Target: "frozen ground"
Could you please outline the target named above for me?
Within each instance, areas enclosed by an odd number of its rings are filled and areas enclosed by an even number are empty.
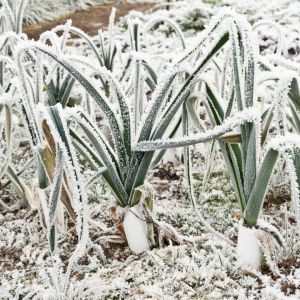
[[[182,237],[182,245],[167,245],[162,249],[155,249],[140,255],[132,255],[112,222],[111,208],[114,204],[102,181],[91,184],[89,191],[91,226],[90,238],[94,243],[76,264],[76,271],[72,277],[72,284],[68,295],[60,295],[62,299],[300,299],[300,244],[295,228],[296,221],[286,213],[286,208],[290,203],[290,193],[288,183],[269,192],[264,207],[264,219],[285,229],[284,233],[288,247],[280,252],[272,259],[278,263],[278,270],[269,268],[268,264],[264,265],[261,272],[241,272],[237,270],[234,244],[237,239],[237,231],[239,216],[239,210],[221,159],[216,158],[210,178],[206,186],[202,186],[203,175],[205,171],[209,147],[200,147],[193,151],[193,171],[195,190],[197,194],[198,208],[207,221],[232,242],[233,246],[210,233],[201,225],[198,214],[192,208],[188,200],[182,167],[166,163],[153,170],[149,176],[149,182],[153,184],[155,192],[155,210],[158,220],[172,225]],[[62,273],[76,244],[74,225],[70,221],[68,233],[61,233],[59,242],[60,256],[63,265],[52,266],[46,235],[38,216],[39,212],[22,209],[9,213],[0,207],[0,299],[51,299],[55,299],[56,289],[64,279]],[[232,6],[240,13],[245,14],[251,23],[264,19],[277,22],[283,26],[285,35],[288,42],[285,53],[286,57],[298,62],[300,49],[299,45],[300,1],[219,1],[207,0],[202,2],[195,0],[174,3],[169,11],[156,9],[150,16],[134,11],[119,22],[116,31],[118,40],[125,50],[129,38],[123,34],[127,18],[138,18],[143,22],[154,16],[166,16],[176,20],[185,33],[187,45],[192,44],[199,32],[207,23],[211,16],[224,6]],[[178,39],[170,34],[168,28],[161,26],[149,38],[150,51],[163,61],[172,59],[180,45]],[[278,34],[275,30],[266,29],[259,32],[261,51],[269,54],[276,49]],[[13,157],[21,166],[28,158],[25,144],[18,151]],[[0,191],[1,199],[11,199],[17,195],[12,191]],[[30,181],[33,169],[26,172],[26,179]],[[83,45],[77,51],[86,52]],[[81,41],[75,41],[79,47]],[[19,137],[22,141],[22,130]]]
[[[107,2],[102,0],[78,0],[80,1],[74,0],[52,0],[54,1],[46,0],[28,0],[28,4],[26,9],[24,18],[25,24],[31,24],[47,20],[52,20],[64,15],[77,9],[86,9],[90,5]]]

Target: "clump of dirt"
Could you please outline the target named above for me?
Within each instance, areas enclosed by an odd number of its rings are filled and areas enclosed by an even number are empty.
[[[181,178],[177,175],[172,163],[166,163],[168,164],[163,164],[155,168],[155,170],[153,174],[154,177],[157,177],[162,180],[178,180]]]
[[[272,271],[267,263],[263,263],[261,267],[261,270],[260,270],[263,275],[266,275],[271,277],[273,281],[274,279],[275,281],[280,277],[278,276]]]
[[[270,208],[275,207],[277,208],[283,204],[286,203],[290,202],[291,198],[291,194],[290,189],[286,186],[284,186],[279,189],[277,189],[273,192],[269,192],[267,195],[263,205],[264,209],[272,209]]]
[[[127,15],[131,10],[135,10],[139,11],[144,12],[153,7],[155,4],[147,3],[109,3],[92,6],[87,9],[83,10],[78,10],[72,13],[66,15],[56,20],[43,22],[36,24],[24,27],[23,31],[27,34],[29,39],[33,39],[38,40],[41,33],[45,31],[50,30],[56,26],[64,23],[71,18],[73,25],[81,29],[86,33],[91,36],[96,35],[100,27],[105,28],[107,27],[111,10],[114,6],[117,9],[116,14],[116,21],[121,17]]]
[[[295,257],[288,257],[278,263],[278,267],[280,271],[280,273],[286,275],[284,276],[293,275],[296,269],[300,268],[300,260]],[[287,296],[295,294],[296,290],[300,288],[300,286],[297,286],[293,283],[287,280],[281,284],[281,291]],[[267,264],[263,264],[261,268],[261,272],[262,274],[270,276],[272,279],[276,281],[280,277],[275,274],[274,273]]]
[[[16,268],[16,264],[19,262],[21,254],[22,254],[22,249],[10,248],[8,249],[1,249],[1,262],[0,264],[1,270],[13,270]]]
[[[282,284],[281,289],[281,290],[284,294],[288,296],[290,295],[294,295],[296,291],[299,287],[296,286],[296,285],[291,282],[286,281],[286,282]]]
[[[285,275],[293,275],[296,269],[300,268],[300,259],[299,259],[295,257],[288,257],[288,258],[278,263],[278,266],[282,274],[283,273]]]
[[[0,206],[0,212],[4,215],[9,212],[9,209],[7,208],[11,208],[13,211],[14,204],[18,202],[18,200],[16,196],[12,194],[9,190],[1,189],[1,186],[0,189],[0,201],[1,199]],[[21,207],[16,207],[19,208]]]

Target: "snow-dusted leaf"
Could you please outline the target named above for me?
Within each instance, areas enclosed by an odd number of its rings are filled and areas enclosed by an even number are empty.
[[[233,130],[236,127],[247,122],[256,122],[259,114],[256,108],[249,108],[242,111],[238,113],[233,117],[228,118],[220,125],[212,129],[206,131],[202,133],[192,134],[190,136],[177,139],[164,140],[142,141],[137,144],[134,149],[140,151],[150,151],[175,147],[180,147],[193,144],[206,142],[221,136],[222,135]]]
[[[58,203],[60,199],[62,185],[63,179],[63,152],[58,143],[57,145],[56,156],[56,162],[54,179],[52,185],[52,189],[49,198],[49,238],[50,248],[52,252],[54,252],[56,248],[56,231],[54,222],[55,220]]]
[[[247,202],[244,218],[245,223],[249,226],[255,226],[260,213],[265,195],[271,175],[273,171],[275,163],[276,163],[278,155],[278,151],[271,148],[266,154],[260,167],[257,175],[255,179],[254,185]]]

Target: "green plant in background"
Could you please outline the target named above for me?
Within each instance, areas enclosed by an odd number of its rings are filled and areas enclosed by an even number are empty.
[[[24,16],[24,12],[27,4],[27,0],[19,0],[13,1],[12,5],[6,0],[2,0],[2,2],[1,2],[4,15],[6,16],[5,19],[7,21],[5,26],[4,31],[11,31],[17,34],[21,34],[22,32],[23,20]]]
[[[220,1],[218,0],[203,0],[204,3],[212,4],[216,4]]]
[[[6,0],[2,0],[2,5],[0,10],[1,22],[0,53],[0,96],[1,100],[0,109],[0,116],[2,120],[0,127],[0,133],[3,137],[1,148],[1,162],[0,181],[6,175],[8,176],[9,180],[3,183],[1,182],[0,185],[3,189],[13,182],[17,190],[22,197],[22,201],[19,202],[12,206],[6,205],[1,199],[1,205],[7,209],[13,211],[18,208],[23,206],[27,206],[29,201],[33,206],[35,201],[32,193],[26,183],[18,177],[18,173],[22,173],[16,171],[11,162],[11,156],[13,141],[14,115],[16,115],[15,107],[16,99],[16,85],[12,79],[15,75],[15,69],[10,68],[14,65],[9,55],[16,50],[15,49],[17,42],[27,38],[22,32],[22,26],[23,16],[26,5],[26,1],[14,1],[12,6]]]
[[[187,20],[181,26],[182,30],[185,31],[190,30],[201,31],[205,28],[204,26],[208,17],[209,16],[200,9],[195,9],[188,15]]]
[[[115,42],[113,29],[114,25],[115,15],[116,10],[117,9],[113,8],[110,15],[109,22],[108,31],[104,32],[101,30],[98,31],[98,39],[95,41],[89,36],[80,29],[74,26],[71,26],[71,21],[68,21],[66,25],[59,25],[52,29],[51,32],[56,34],[61,31],[64,31],[64,36],[66,40],[69,33],[79,37],[84,41],[95,56],[97,63],[99,67],[104,67],[108,70],[113,71],[117,54],[117,46]],[[99,78],[107,96],[109,96],[109,86],[107,82],[98,74]]]
[[[80,104],[80,101],[70,97],[71,92],[75,81],[69,74],[65,78],[61,78],[63,79],[61,85],[60,82],[61,75],[58,68],[57,70],[56,82],[55,84],[53,79],[52,78],[46,88],[48,96],[48,101],[50,106],[52,106],[58,103],[59,103],[64,107],[69,106],[73,106],[76,104]]]
[[[5,76],[5,71],[12,63],[9,57],[9,53],[13,51],[18,41],[24,38],[22,31],[22,24],[24,12],[27,1],[20,0],[14,1],[12,5],[6,0],[1,1],[0,16],[1,14],[1,26],[0,49],[0,53],[1,57],[0,62],[0,87],[1,107],[0,109],[1,113],[5,115],[5,126],[1,126],[1,133],[4,129],[6,132],[7,150],[5,168],[0,174],[0,179],[7,168],[10,157],[10,151],[12,140],[12,115],[14,100],[13,100],[15,93],[15,87],[10,80],[6,80],[11,76]]]

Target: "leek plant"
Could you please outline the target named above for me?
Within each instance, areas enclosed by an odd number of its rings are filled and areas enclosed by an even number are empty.
[[[19,176],[24,172],[25,168],[20,171],[15,170],[10,158],[13,130],[12,122],[14,109],[18,114],[21,113],[25,118],[25,123],[27,123],[33,148],[37,147],[37,137],[47,134],[48,128],[44,123],[43,134],[40,132],[43,130],[36,125],[39,123],[37,116],[37,105],[40,101],[40,92],[35,92],[33,85],[38,90],[40,85],[34,76],[34,65],[30,64],[29,54],[18,57],[17,43],[26,40],[26,36],[22,34],[18,34],[8,31],[2,36],[1,43],[1,48],[3,55],[0,60],[1,68],[1,82],[0,89],[2,98],[7,99],[2,101],[1,106],[1,113],[4,113],[6,117],[5,128],[5,135],[7,143],[6,151],[5,155],[6,159],[0,174],[2,178],[5,174],[9,180],[1,184],[3,189],[12,183],[25,201],[28,204],[34,209],[38,208],[40,204],[37,195],[33,192],[34,184],[31,185],[31,189]],[[8,15],[17,16],[21,19],[22,13],[17,14],[16,11],[24,9],[23,2],[17,1],[14,5],[14,10],[11,12],[9,11],[10,7],[4,3]],[[59,92],[66,91],[63,95],[61,103],[63,103],[64,99],[68,100],[68,95],[70,90],[70,86],[63,84],[60,88]],[[65,191],[63,198],[65,198],[69,210],[69,214],[75,219],[75,215],[69,200],[70,196]],[[50,101],[56,102],[60,102],[56,94],[51,98],[49,96],[49,105],[54,104]],[[49,169],[52,164],[52,172],[54,176],[54,167],[53,157],[48,157]],[[20,94],[23,101],[21,105],[18,104],[18,98]],[[16,64],[10,57],[11,55],[15,57],[19,64]],[[41,148],[43,143],[42,138],[38,141]],[[24,84],[24,89],[20,89],[20,85],[17,82]],[[21,29],[22,20],[19,20],[18,23]],[[28,92],[24,96],[20,90]],[[50,86],[53,87],[53,80],[50,80]],[[27,165],[33,164],[32,158]],[[31,102],[29,102],[29,96],[31,91]],[[47,139],[51,141],[51,135]],[[2,125],[1,131],[4,129]],[[34,129],[38,130],[35,133]],[[3,80],[4,76],[6,80]]]
[[[112,143],[82,107],[65,108],[65,113],[58,117],[57,113],[51,122],[56,122],[61,118],[68,118],[68,128],[75,148],[91,165],[95,169],[107,169],[101,174],[112,191],[119,206],[123,207],[122,218],[125,232],[130,248],[137,253],[149,249],[153,246],[162,245],[166,240],[179,242],[180,238],[171,226],[160,223],[152,216],[153,202],[153,194],[145,181],[148,172],[163,157],[164,151],[158,153],[138,151],[133,150],[134,141],[140,141],[153,136],[172,136],[178,127],[181,118],[180,103],[186,99],[190,93],[189,87],[182,95],[179,87],[185,84],[184,70],[177,64],[162,74],[159,82],[157,75],[145,57],[137,54],[140,50],[140,43],[139,24],[133,23],[129,28],[134,54],[130,56],[124,67],[120,79],[104,66],[95,67],[83,58],[73,57],[63,53],[58,46],[47,47],[41,42],[24,43],[19,49],[19,53],[26,53],[35,65],[37,79],[36,84],[41,85],[39,78],[45,64],[43,58],[48,57],[54,61],[62,71],[67,72],[78,82],[94,101],[105,117],[109,125]],[[48,170],[47,163],[48,159],[43,158],[45,150],[51,153],[50,157],[56,157],[57,148],[52,146],[57,144],[57,128],[44,125],[42,133],[30,133],[36,141],[37,137],[44,136],[50,148],[41,149],[39,156],[42,163],[40,178]],[[37,88],[37,93],[27,100],[26,105],[41,102],[41,95]],[[224,41],[211,41],[213,53],[217,53]],[[106,82],[109,89],[108,94],[105,85],[95,86],[95,79]],[[27,128],[39,128],[40,121],[35,121]],[[20,75],[22,79],[22,86],[26,87],[25,79],[26,75],[23,70]],[[146,94],[149,89],[152,94],[151,100],[148,104]],[[32,122],[35,118],[35,114],[25,117]],[[22,95],[30,94],[28,87]],[[134,76],[127,76],[128,72],[133,72]],[[52,112],[59,103],[50,108]],[[168,111],[176,107],[171,115]],[[45,40],[51,37],[44,35]],[[200,68],[206,63],[205,59]],[[43,181],[39,188],[43,188]],[[31,107],[28,111],[35,109]],[[174,117],[174,122],[170,123]]]
[[[4,189],[12,182],[22,199],[13,205],[7,205],[1,201],[1,205],[8,211],[13,211],[21,207],[30,205],[32,207],[37,208],[37,201],[27,184],[18,176],[23,172],[18,173],[15,169],[12,163],[11,158],[13,150],[13,138],[15,122],[14,123],[15,107],[15,99],[17,95],[17,90],[15,85],[5,81],[0,87],[1,92],[0,97],[0,135],[3,137],[1,141],[0,166],[0,188]],[[3,74],[7,74],[6,69],[9,69],[8,65],[12,63],[8,58],[1,57],[1,61],[3,64]],[[1,182],[4,177],[10,178],[5,182]]]
[[[86,196],[76,156],[71,142],[66,120],[62,111],[63,107],[70,104],[70,95],[74,85],[74,80],[70,76],[66,76],[57,68],[50,69],[37,63],[40,58],[29,52],[23,51],[22,47],[16,47],[16,42],[27,41],[26,35],[21,34],[22,24],[22,17],[26,1],[15,1],[12,8],[8,5],[7,1],[2,1],[6,14],[4,28],[5,32],[1,37],[1,55],[0,60],[1,64],[0,83],[0,113],[4,122],[1,121],[0,132],[4,132],[2,143],[6,142],[6,147],[1,147],[5,152],[1,154],[1,181],[4,174],[9,180],[0,185],[2,189],[13,183],[17,190],[21,194],[32,209],[40,209],[42,213],[42,224],[47,228],[50,249],[56,265],[57,241],[57,235],[60,230],[65,230],[65,221],[64,211],[66,210],[75,223],[78,237],[78,243],[74,252],[70,257],[66,274],[59,279],[60,284],[59,293],[65,295],[69,286],[69,281],[74,264],[83,253],[88,242],[88,224]],[[13,115],[15,111],[22,116],[28,132],[28,139],[30,143],[33,157],[26,164],[22,170],[17,171],[11,162],[10,155],[12,146],[13,126]],[[38,183],[36,185],[35,178],[28,187],[21,177],[26,168],[35,162]],[[40,37],[43,44],[48,39],[63,52],[65,43],[66,31],[62,40],[50,34],[45,34]],[[48,98],[44,98],[46,90]],[[52,74],[53,70],[58,72]],[[59,272],[58,277],[63,274]],[[4,207],[11,210],[11,207]]]
[[[291,162],[291,166],[297,167],[298,158],[296,154],[299,144],[291,142],[290,138],[283,136],[280,144],[271,142],[266,146],[265,155],[261,156],[262,149],[261,128],[261,121],[264,120],[264,131],[262,136],[265,140],[271,118],[267,111],[263,116],[257,108],[256,90],[257,84],[257,49],[255,41],[252,36],[250,26],[238,17],[233,15],[222,18],[213,28],[213,34],[220,27],[224,28],[224,33],[219,38],[219,42],[223,39],[230,44],[224,53],[230,57],[231,69],[230,73],[225,66],[225,71],[222,75],[221,90],[221,95],[217,92],[216,88],[209,83],[204,74],[199,78],[199,68],[195,68],[186,82],[198,80],[201,84],[205,93],[207,113],[214,128],[200,133],[187,135],[182,138],[165,140],[155,136],[150,139],[138,142],[135,148],[137,150],[150,152],[159,149],[165,149],[171,147],[185,147],[186,151],[185,160],[189,164],[188,146],[209,141],[213,139],[217,139],[231,178],[232,185],[243,216],[239,230],[237,252],[239,265],[259,269],[261,262],[261,244],[265,247],[263,240],[258,238],[264,233],[271,232],[270,236],[281,245],[283,240],[277,230],[273,227],[265,224],[259,220],[263,202],[272,173],[280,152]],[[188,134],[188,119],[190,118],[199,130],[199,123],[194,112],[186,114],[186,130]],[[224,83],[228,76],[231,76],[227,101],[224,97]],[[279,134],[281,136],[282,116],[278,113]],[[189,180],[191,197],[194,198],[190,179]],[[187,176],[190,178],[189,169],[187,168]],[[299,139],[298,135],[294,135],[294,139]],[[227,134],[233,131],[234,134]],[[300,199],[295,199],[296,203]]]
[[[22,200],[12,206],[4,204],[1,200],[1,205],[5,207],[8,210],[14,210],[22,206],[26,206],[30,203],[34,206],[35,200],[29,188],[24,181],[18,178],[17,172],[13,166],[11,160],[11,156],[13,141],[13,135],[14,121],[16,113],[16,103],[15,99],[17,95],[16,86],[13,81],[13,77],[14,71],[11,70],[12,62],[10,56],[15,50],[17,42],[21,40],[26,40],[26,36],[22,32],[22,24],[26,1],[14,1],[12,5],[6,0],[3,0],[0,12],[1,23],[0,52],[0,108],[1,123],[0,128],[0,133],[3,137],[1,142],[0,175],[0,184],[1,188],[4,188],[12,182],[21,196]],[[8,176],[9,180],[5,182],[1,180],[6,176]]]
[[[263,62],[268,62],[265,67],[268,71],[266,78],[276,81],[276,86],[274,89],[274,95],[276,100],[273,106],[275,114],[277,117],[277,124],[279,134],[288,136],[291,132],[299,135],[299,115],[300,101],[299,84],[300,66],[296,62],[291,69],[289,61],[281,57],[278,59],[272,56],[268,58]],[[287,161],[286,163],[288,170],[287,170],[291,178],[292,204],[291,208],[297,219],[299,218],[299,189],[300,167],[299,169],[300,152],[296,145],[295,148],[289,150],[286,157]],[[282,70],[286,71],[283,74]]]
[[[11,62],[11,70],[15,76],[16,86],[18,94],[14,97],[20,98],[19,109],[22,111],[24,122],[28,132],[28,139],[32,148],[33,161],[36,167],[38,180],[37,184],[33,181],[31,185],[32,192],[35,202],[34,208],[40,209],[43,217],[42,222],[47,230],[49,243],[54,265],[56,260],[58,234],[61,230],[65,230],[65,220],[64,211],[66,211],[76,224],[76,229],[78,237],[78,243],[74,252],[70,257],[68,267],[65,275],[61,280],[62,293],[65,293],[69,286],[69,280],[75,263],[80,256],[84,253],[88,239],[88,223],[87,202],[84,183],[81,176],[78,160],[73,148],[62,104],[58,103],[52,106],[44,105],[48,103],[43,97],[47,94],[43,91],[42,66],[38,64],[39,58],[21,47],[14,53],[17,63]],[[17,172],[9,177],[13,183],[18,185],[22,180]],[[29,63],[30,58],[33,62]]]
[[[180,238],[170,226],[160,223],[152,217],[153,201],[153,193],[145,181],[148,171],[159,162],[164,154],[164,150],[157,154],[134,151],[132,147],[134,140],[141,140],[150,136],[154,130],[160,135],[173,136],[177,129],[181,119],[181,113],[179,108],[172,125],[163,115],[172,104],[174,96],[177,100],[188,96],[176,94],[180,91],[175,86],[184,83],[184,72],[179,68],[172,69],[161,76],[161,83],[158,83],[158,76],[145,57],[140,54],[141,35],[140,24],[132,22],[129,27],[132,52],[125,64],[120,77],[113,74],[113,62],[115,54],[114,44],[110,41],[107,49],[102,46],[100,54],[87,36],[68,24],[64,27],[57,27],[50,33],[45,33],[41,38],[39,43],[27,43],[22,46],[20,51],[26,53],[36,65],[36,70],[45,70],[45,66],[50,64],[44,62],[43,57],[49,57],[54,61],[58,75],[67,72],[80,83],[86,93],[94,100],[97,107],[103,114],[109,125],[110,131],[109,135],[104,134],[98,125],[82,107],[76,105],[73,109],[66,108],[66,97],[63,102],[58,95],[63,93],[53,93],[60,87],[69,90],[64,84],[60,85],[50,81],[51,96],[53,108],[60,104],[64,107],[65,112],[68,117],[69,133],[72,138],[73,146],[89,163],[96,172],[105,168],[102,176],[112,191],[119,205],[124,208],[121,214],[122,221],[127,240],[131,249],[137,253],[147,250],[156,245],[163,245],[165,240],[178,242]],[[81,57],[67,56],[55,41],[55,33],[63,28],[67,33],[72,32],[77,34],[85,40],[98,58],[99,66],[91,65],[89,61]],[[48,126],[43,126],[43,133],[49,145],[54,145],[58,134]],[[35,102],[41,103],[41,94],[37,91],[33,97]],[[109,39],[112,40],[113,11],[110,22],[110,32]],[[45,47],[42,41],[51,40],[52,48]],[[148,104],[146,94],[150,90],[152,94],[152,99]],[[57,150],[52,147],[51,151],[54,163]],[[183,42],[183,34],[177,28],[177,33]],[[96,86],[95,79],[99,80],[103,84]],[[37,74],[36,84],[41,85]],[[159,125],[159,118],[164,121],[163,125]],[[42,159],[45,166],[49,159]],[[34,115],[26,119],[33,120]],[[218,52],[218,44],[214,50]],[[49,83],[47,89],[49,95]],[[129,106],[133,103],[133,109]]]
[[[0,107],[6,116],[5,133],[7,144],[6,156],[8,161],[1,170],[1,175],[5,175],[10,179],[2,185],[7,186],[11,181],[33,209],[41,209],[43,217],[42,222],[47,229],[51,254],[55,256],[57,249],[57,236],[59,231],[64,229],[64,210],[66,209],[72,219],[76,222],[76,226],[79,242],[73,254],[70,258],[67,272],[62,284],[64,289],[68,288],[70,275],[75,262],[83,252],[88,241],[88,229],[86,197],[76,156],[73,151],[69,133],[63,113],[61,103],[54,106],[46,106],[43,98],[42,87],[41,69],[36,64],[36,58],[33,63],[29,63],[28,56],[33,58],[32,54],[24,52],[20,47],[14,54],[17,63],[7,57],[0,57],[9,71],[4,74],[10,74],[12,83],[8,93],[2,93]],[[17,172],[10,162],[11,137],[13,133],[12,126],[12,107],[22,113],[28,132],[28,137],[34,157],[29,160],[23,170]],[[22,171],[31,163],[35,163],[37,172],[38,186],[36,186],[34,179],[29,188],[21,178]]]

